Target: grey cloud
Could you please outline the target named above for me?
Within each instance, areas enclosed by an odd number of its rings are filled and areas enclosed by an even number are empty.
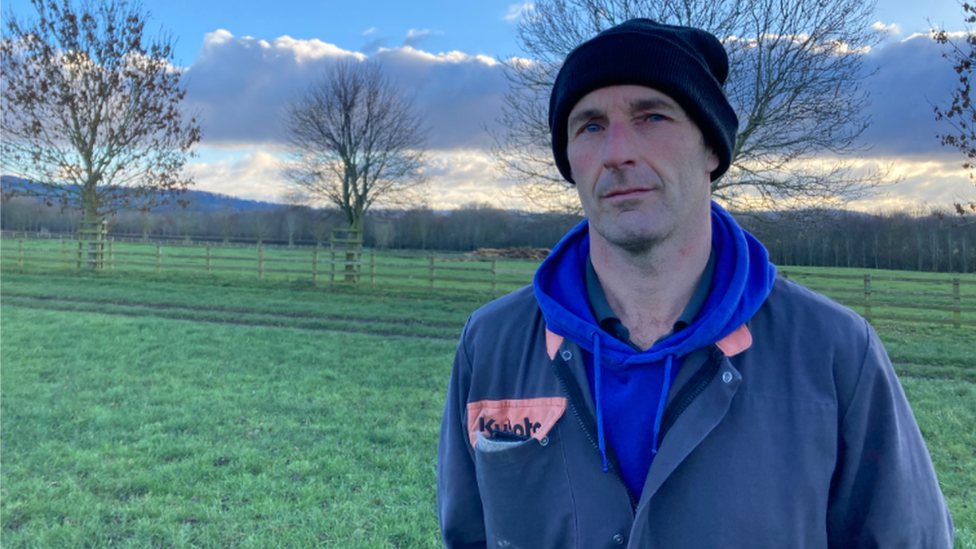
[[[958,154],[941,146],[935,134],[949,130],[948,125],[936,121],[933,112],[934,105],[947,105],[950,101],[950,94],[958,79],[949,62],[942,58],[940,46],[926,36],[916,35],[905,40],[890,43],[869,53],[865,59],[865,67],[868,72],[878,69],[876,74],[865,79],[865,88],[871,95],[871,106],[868,112],[873,123],[862,135],[863,143],[873,148],[865,155],[871,157],[945,158]]]
[[[201,112],[205,132],[203,145],[218,146],[239,144],[268,146],[282,143],[279,113],[286,102],[340,59],[364,58],[363,54],[346,51],[321,41],[301,41],[283,37],[269,42],[248,37],[237,38],[224,31],[209,34],[188,73],[188,106]],[[502,96],[508,87],[500,65],[487,58],[471,56],[456,52],[434,55],[408,48],[380,49],[375,55],[393,77],[415,96],[417,105],[425,114],[431,129],[429,146],[433,149],[442,150],[488,147],[491,142],[482,127],[486,124],[491,126],[500,112]]]
[[[360,52],[370,55],[374,54],[380,49],[386,46],[387,40],[385,37],[378,37],[370,41],[360,48]]]
[[[451,61],[433,61],[431,55],[406,49],[383,50],[376,56],[396,79],[412,92],[418,105],[426,114],[431,129],[430,146],[435,149],[442,150],[461,148],[488,148],[492,142],[483,127],[495,128],[495,119],[500,115],[503,95],[508,90],[508,81],[503,77],[501,64],[489,64],[488,60],[455,53]]]

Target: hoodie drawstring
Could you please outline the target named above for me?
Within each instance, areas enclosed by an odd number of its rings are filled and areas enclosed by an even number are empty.
[[[652,447],[651,451],[652,455],[656,455],[658,451],[659,437],[661,422],[665,408],[668,394],[671,383],[670,381],[671,375],[673,356],[669,354],[666,358],[665,367],[664,378],[656,416],[654,424]]]
[[[605,442],[601,401],[601,363],[600,340],[599,332],[595,332],[593,337],[594,341],[594,370],[596,410],[597,414],[598,445],[601,455],[603,472],[607,473],[609,470]]]
[[[603,472],[608,473],[609,469],[606,448],[601,400],[601,351],[599,333],[594,333],[593,339],[594,343],[594,373],[598,445],[602,461]],[[654,423],[651,453],[655,456],[658,452],[659,436],[662,417],[664,412],[671,383],[671,375],[674,355],[666,355],[664,377],[656,415]]]

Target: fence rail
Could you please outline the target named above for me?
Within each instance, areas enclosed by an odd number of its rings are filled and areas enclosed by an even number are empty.
[[[910,321],[943,324],[951,324],[956,327],[965,326],[976,326],[976,321],[962,318],[962,314],[976,312],[976,307],[962,307],[962,299],[976,301],[976,294],[962,293],[961,287],[976,285],[976,280],[962,280],[958,276],[950,279],[897,277],[871,274],[855,275],[842,275],[826,273],[805,273],[782,270],[778,273],[785,278],[816,279],[848,280],[861,282],[860,288],[829,287],[810,285],[811,289],[827,294],[860,295],[861,300],[841,298],[837,300],[848,306],[861,306],[862,314],[869,322],[876,320]],[[891,289],[880,289],[875,286],[878,282],[889,283],[936,284],[951,284],[952,293],[927,292]],[[877,314],[874,310],[880,308],[940,312],[952,312],[952,318],[924,318],[908,317],[901,315]],[[927,299],[935,298],[952,299],[951,305],[941,305],[930,302],[925,304],[884,301],[874,299],[878,296],[912,297]]]
[[[284,249],[268,250],[262,246],[249,248],[251,253],[245,254],[242,248],[223,249],[219,246],[154,245],[108,241],[103,257],[89,259],[85,264],[97,270],[116,271],[133,271],[182,274],[201,273],[212,274],[216,271],[250,273],[258,279],[265,279],[265,274],[276,273],[308,278],[315,282],[399,285],[403,284],[382,284],[384,280],[398,281],[412,287],[423,286],[433,289],[475,289],[494,292],[511,290],[530,282],[535,270],[499,268],[497,259],[464,258],[466,262],[476,262],[479,266],[451,265],[458,262],[458,257],[439,257],[434,254],[410,257],[400,256],[398,262],[391,256],[377,258],[376,251],[353,253],[341,248]],[[4,239],[0,250],[9,261],[9,252],[16,252],[18,266],[33,265],[59,266],[63,269],[78,268],[78,263],[72,260],[67,240],[41,242],[18,239],[16,247],[9,245],[11,239]],[[138,251],[148,248],[154,251]]]
[[[240,275],[262,279],[269,275],[290,279],[310,279],[313,283],[362,284],[393,287],[487,291],[494,293],[507,292],[531,282],[535,265],[528,269],[499,268],[499,260],[453,256],[390,254],[377,255],[376,251],[364,251],[351,255],[344,249],[317,248],[293,249],[256,247],[247,248],[198,245],[119,243],[109,240],[103,253],[89,256],[85,248],[65,241],[42,240],[4,239],[0,243],[4,264],[9,265],[15,252],[18,267],[36,265],[44,268],[73,269],[88,266],[106,270],[166,274]],[[967,290],[976,287],[976,279],[890,276],[875,274],[852,275],[781,270],[781,274],[857,310],[869,321],[886,320],[947,324],[957,327],[976,326],[976,293]],[[919,291],[911,287],[918,284],[932,287],[932,291]]]

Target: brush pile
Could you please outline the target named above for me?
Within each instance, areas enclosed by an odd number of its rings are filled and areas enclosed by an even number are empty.
[[[521,247],[512,247],[500,249],[486,248],[481,248],[466,255],[477,258],[500,259],[517,259],[544,260],[551,250],[547,248],[535,248],[525,246]]]

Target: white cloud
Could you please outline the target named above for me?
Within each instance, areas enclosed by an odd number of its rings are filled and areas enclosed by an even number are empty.
[[[886,33],[891,36],[899,36],[903,33],[900,27],[897,23],[886,24],[880,21],[878,21],[872,24],[872,29],[878,32],[882,32]]]
[[[427,199],[429,207],[440,210],[453,209],[472,202],[485,203],[502,208],[530,208],[528,204],[512,197],[512,183],[500,180],[494,170],[491,159],[484,151],[476,149],[431,151],[431,160],[426,170],[430,183]],[[195,178],[194,189],[261,201],[281,202],[286,192],[286,184],[281,175],[281,157],[264,151],[234,150],[224,150],[219,152],[207,151],[207,156],[215,160],[188,164],[186,171]]]
[[[377,31],[376,27],[370,27],[370,28],[363,32],[362,35],[364,37],[374,33]]]
[[[472,202],[485,203],[502,208],[529,208],[528,204],[512,198],[511,194],[513,183],[499,180],[489,156],[483,150],[460,150],[458,151],[443,151],[433,154],[427,172],[430,177],[430,186],[428,198],[429,205],[434,209],[453,209]]]
[[[196,183],[193,189],[243,198],[266,201],[280,202],[285,188],[280,173],[280,161],[278,157],[264,151],[259,150],[249,152],[236,161],[233,158],[206,163],[202,162],[188,164],[186,170],[194,179]]]
[[[513,4],[509,6],[507,14],[504,17],[505,20],[511,22],[515,22],[535,10],[534,3],[530,2],[526,2],[521,4]]]
[[[955,202],[965,202],[976,199],[976,189],[969,178],[969,173],[961,167],[962,156],[957,158],[919,159],[915,160],[903,158],[880,158],[863,161],[859,167],[863,169],[881,169],[888,164],[892,167],[891,179],[901,178],[898,183],[886,188],[881,194],[851,203],[850,208],[862,211],[907,210],[920,205],[939,206],[947,206]]]

